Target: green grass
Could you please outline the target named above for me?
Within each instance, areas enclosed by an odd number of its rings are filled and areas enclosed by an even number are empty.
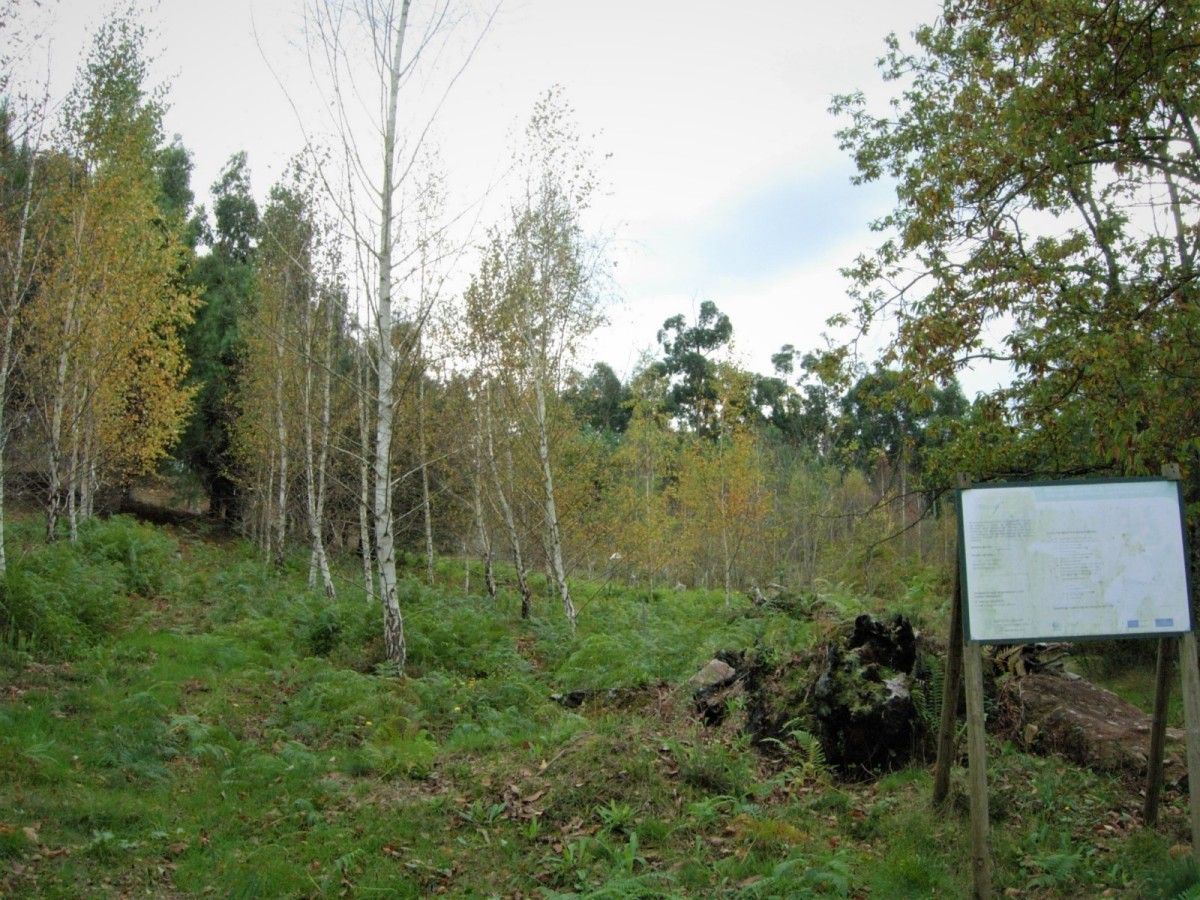
[[[79,545],[41,548],[32,527],[15,531],[17,588],[6,590],[4,649],[0,659],[0,894],[19,896],[157,895],[422,897],[430,894],[619,897],[959,897],[969,881],[965,803],[959,783],[949,812],[929,809],[929,772],[917,766],[869,783],[836,786],[811,758],[771,763],[726,730],[706,731],[691,718],[680,684],[718,649],[757,648],[784,656],[821,638],[819,623],[727,604],[720,593],[664,592],[653,600],[611,585],[579,583],[580,632],[569,635],[554,600],[539,597],[533,621],[522,622],[511,590],[496,603],[462,593],[462,564],[442,559],[436,589],[408,578],[402,590],[411,654],[407,678],[380,677],[379,613],[364,602],[347,565],[342,598],[331,604],[305,590],[302,555],[281,579],[263,567],[252,547],[189,540],[120,519],[89,525]],[[1133,788],[1064,763],[991,746],[996,887],[1025,896],[1173,896],[1196,874],[1170,856],[1187,835],[1181,798],[1168,798],[1159,832],[1137,829]],[[630,688],[620,699],[567,710],[548,699],[555,691]],[[22,585],[21,577],[49,587],[44,595]],[[50,633],[64,621],[70,641]]]

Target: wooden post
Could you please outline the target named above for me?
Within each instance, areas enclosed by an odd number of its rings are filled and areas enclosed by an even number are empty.
[[[1156,668],[1155,695],[1152,719],[1146,788],[1143,809],[1143,821],[1146,826],[1153,827],[1157,822],[1159,803],[1162,788],[1167,716],[1173,660],[1172,655],[1177,641],[1173,638],[1160,638],[1158,642]]]
[[[944,678],[941,712],[937,742],[937,755],[935,769],[933,799],[935,805],[944,804],[949,792],[950,776],[953,765],[958,705],[963,664],[963,643],[961,567],[956,553],[954,566],[952,600],[949,631],[947,639],[947,656]],[[960,490],[968,484],[967,476],[960,474],[957,478],[957,486]]]
[[[1157,821],[1163,778],[1163,767],[1172,663],[1172,653],[1176,648],[1177,641],[1173,638],[1160,638],[1158,642],[1156,667],[1155,696],[1152,719],[1146,788],[1143,809],[1143,822],[1148,827],[1153,827]],[[1164,464],[1161,471],[1165,478],[1180,479],[1180,470],[1177,464]]]
[[[1182,636],[1179,643],[1180,663],[1183,686],[1183,699],[1187,740],[1187,753],[1190,821],[1192,832],[1193,857],[1200,862],[1200,670],[1197,659],[1197,642],[1195,632],[1189,631]]]
[[[966,643],[963,649],[968,732],[971,850],[974,896],[978,900],[991,900],[991,866],[989,844],[989,811],[986,766],[986,741],[981,648],[979,644]]]
[[[935,805],[942,805],[948,797],[951,771],[953,766],[958,706],[963,664],[963,638],[959,576],[957,564],[954,579],[955,586],[948,639],[947,659],[945,669],[941,713],[937,743],[937,756],[935,770],[933,800]]]

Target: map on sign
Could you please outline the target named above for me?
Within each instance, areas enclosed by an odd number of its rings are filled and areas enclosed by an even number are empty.
[[[1146,479],[1114,482],[1013,484],[965,489],[960,494],[961,566],[968,640],[987,643],[1121,636],[1179,634],[1192,629],[1179,488],[1173,480]]]

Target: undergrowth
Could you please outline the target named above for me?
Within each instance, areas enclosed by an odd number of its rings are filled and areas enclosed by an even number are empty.
[[[338,573],[339,599],[331,603],[307,588],[303,553],[275,574],[248,545],[207,543],[116,518],[87,524],[78,543],[43,546],[32,523],[10,534],[10,568],[0,608],[0,893],[7,895],[427,896],[432,894],[618,897],[953,897],[968,890],[965,802],[958,784],[948,812],[929,808],[929,772],[916,766],[871,782],[838,786],[813,738],[795,722],[766,756],[726,729],[706,730],[692,718],[685,680],[717,651],[749,649],[783,658],[824,638],[832,621],[872,605],[835,586],[788,610],[763,610],[704,591],[661,591],[654,599],[607,584],[578,583],[579,632],[571,635],[551,597],[539,596],[532,621],[522,622],[509,572],[497,602],[464,591],[461,563],[441,559],[437,586],[424,585],[419,561],[408,568],[400,590],[411,654],[405,678],[385,675],[378,609],[366,603],[351,566]],[[1169,796],[1157,833],[1135,827],[1137,799],[1126,786],[1063,762],[991,746],[996,888],[1018,896],[1180,896],[1193,889],[1197,874],[1170,854],[1186,835],[1182,799]],[[915,583],[903,601],[935,623],[938,607],[928,578]],[[551,696],[572,691],[599,692],[577,709],[564,708]],[[935,719],[940,693],[920,697],[922,715]]]

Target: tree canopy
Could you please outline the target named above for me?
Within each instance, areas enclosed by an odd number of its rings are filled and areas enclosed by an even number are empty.
[[[840,138],[857,163],[860,181],[895,179],[898,204],[876,226],[885,239],[852,266],[859,325],[868,327],[890,312],[899,323],[888,359],[902,363],[914,386],[942,381],[977,359],[997,360],[1012,366],[1012,382],[993,393],[943,459],[943,479],[952,468],[980,473],[1152,472],[1168,460],[1195,464],[1199,420],[1190,390],[1200,373],[1200,323],[1195,262],[1200,233],[1194,211],[1200,180],[1200,137],[1197,133],[1200,6],[1135,0],[1046,0],[1012,3],[989,0],[949,0],[937,22],[917,30],[911,50],[893,37],[881,65],[885,76],[902,88],[888,115],[878,115],[861,93],[838,98],[833,108],[850,119]]]

